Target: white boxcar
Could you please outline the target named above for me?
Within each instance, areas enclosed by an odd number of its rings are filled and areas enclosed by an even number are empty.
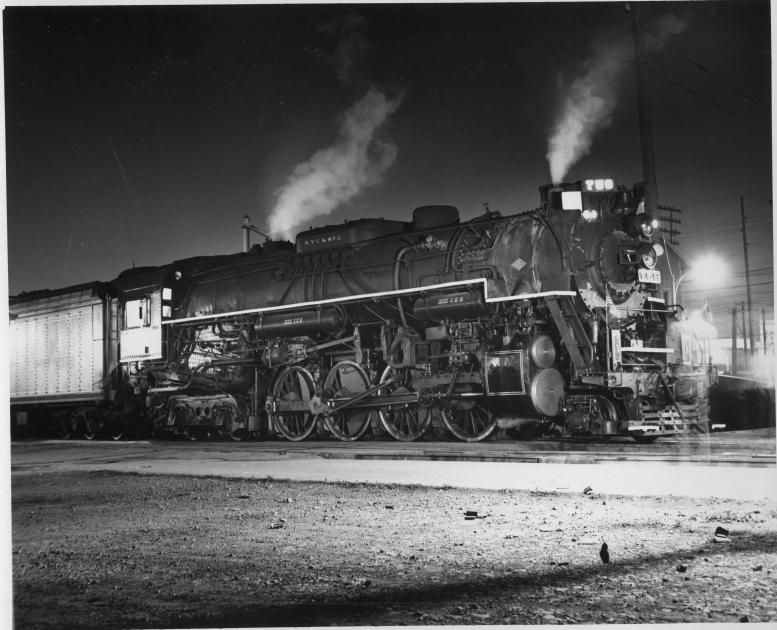
[[[111,371],[115,366],[115,301],[107,297],[102,283],[92,283],[58,291],[44,291],[12,298],[10,308],[10,392],[11,404],[92,401],[108,400],[111,396]]]

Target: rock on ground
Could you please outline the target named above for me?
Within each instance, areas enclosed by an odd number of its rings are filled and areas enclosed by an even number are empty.
[[[777,505],[771,502],[695,499],[676,497],[641,498],[599,495],[596,491],[565,493],[311,483],[97,473],[12,476],[14,627],[18,628],[140,628],[343,625],[639,623],[777,621]],[[718,525],[729,531],[729,541],[714,542]],[[607,542],[610,562],[600,560],[602,542]]]

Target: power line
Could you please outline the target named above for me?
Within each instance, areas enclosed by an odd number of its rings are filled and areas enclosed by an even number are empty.
[[[743,99],[748,105],[755,106],[762,114],[770,114],[759,105],[752,102],[749,96],[740,91],[729,83],[692,58],[686,53],[659,36],[647,28],[643,27],[645,31],[663,43],[666,48],[677,53],[683,57],[695,67],[718,81]]]
[[[736,198],[742,195],[738,194],[732,194],[720,196],[714,198],[710,198],[697,201],[686,202],[682,204],[683,206],[698,205],[726,199]],[[771,192],[772,190],[771,186],[767,187],[756,189],[742,193],[745,197],[750,197],[758,193],[767,192]]]
[[[721,291],[744,290],[744,287],[730,287],[726,287],[704,288],[684,288],[681,290],[688,292],[698,292]],[[773,287],[775,282],[769,282],[765,281],[763,282],[751,283],[751,286],[768,286]]]
[[[749,119],[744,117],[712,100],[706,97],[687,86],[661,73],[652,68],[648,68],[652,73],[695,96],[701,100],[743,121],[748,123],[765,132],[771,133],[771,130]]]

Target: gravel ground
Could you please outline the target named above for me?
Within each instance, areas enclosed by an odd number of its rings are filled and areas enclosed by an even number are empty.
[[[13,575],[15,628],[138,628],[355,625],[638,623],[777,621],[777,506],[774,502],[670,497],[628,497],[579,492],[481,491],[459,489],[239,480],[94,472],[55,474],[17,474],[12,477]],[[729,541],[713,542],[717,526],[729,529]],[[606,540],[611,562],[602,563],[599,549]]]

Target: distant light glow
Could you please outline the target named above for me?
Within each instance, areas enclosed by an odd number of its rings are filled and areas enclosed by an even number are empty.
[[[694,259],[688,272],[689,280],[694,282],[698,288],[716,288],[722,286],[729,276],[729,268],[725,261],[715,254],[709,253]]]

